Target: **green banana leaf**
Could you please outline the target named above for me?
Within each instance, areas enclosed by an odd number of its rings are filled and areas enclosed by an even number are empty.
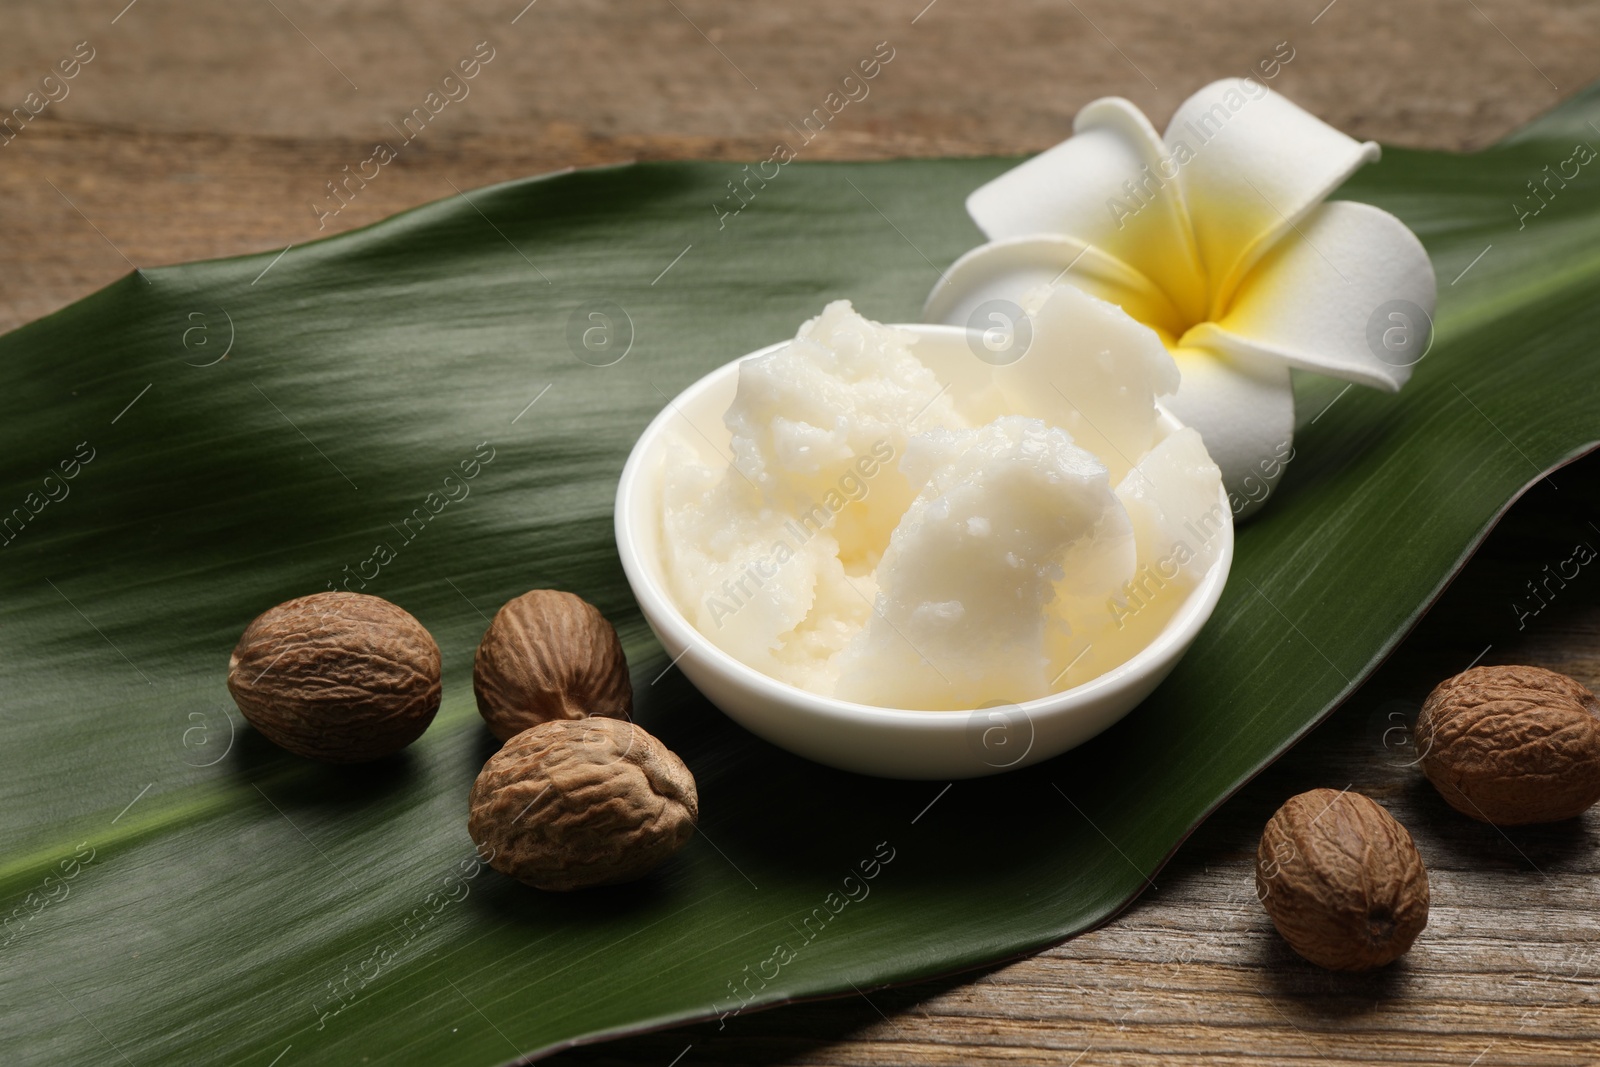
[[[0,632],[4,761],[0,818],[0,1029],[6,1063],[346,1064],[358,1061],[499,1064],[583,1040],[951,971],[1043,947],[1105,920],[1127,904],[1194,825],[1346,697],[1403,638],[1523,486],[1599,441],[1600,182],[1593,164],[1534,203],[1527,186],[1600,137],[1600,92],[1591,90],[1500,146],[1471,156],[1392,150],[1340,192],[1393,210],[1424,238],[1441,280],[1436,343],[1399,396],[1303,379],[1296,458],[1263,516],[1241,529],[1234,574],[1215,616],[1172,679],[1122,724],[1075,752],[1024,772],[950,785],[866,779],[810,764],[759,741],[711,709],[668,663],[640,620],[613,550],[611,495],[633,438],[675,392],[718,364],[778,339],[837,296],[879,320],[914,320],[939,268],[980,240],[961,207],[966,192],[1015,162],[997,159],[788,166],[735,215],[730,164],[648,164],[570,173],[470,191],[355,233],[259,256],[143,271],[0,340]],[[682,755],[700,782],[704,831],[672,862],[639,884],[564,896],[528,890],[475,863],[466,827],[466,791],[493,746],[473,707],[471,657],[488,618],[509,597],[540,585],[568,588],[596,602],[624,634],[643,723]],[[276,750],[242,723],[223,686],[228,655],[245,623],[272,603],[344,581],[407,607],[436,635],[445,659],[445,703],[431,730],[402,757],[357,769],[314,766]]]

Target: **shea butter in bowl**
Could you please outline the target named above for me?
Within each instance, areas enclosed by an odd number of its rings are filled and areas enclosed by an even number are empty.
[[[988,775],[1042,761],[1086,741],[1131,711],[1175,666],[1217,604],[1232,559],[1233,533],[1227,497],[1198,437],[1161,408],[1156,398],[1176,391],[1177,370],[1157,337],[1115,307],[1063,286],[1029,294],[1026,344],[1001,344],[961,327],[870,323],[841,300],[802,327],[798,336],[713,371],[672,400],[640,436],[620,478],[614,518],[621,561],[644,616],[677,668],[725,714],[773,744],[833,767],[885,777],[939,779]]]

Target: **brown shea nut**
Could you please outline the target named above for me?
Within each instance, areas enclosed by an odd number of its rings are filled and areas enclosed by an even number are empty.
[[[1269,820],[1258,847],[1256,874],[1257,894],[1280,934],[1298,954],[1318,966],[1354,972],[1384,966],[1405,953],[1428,922],[1429,887],[1425,869],[1410,835],[1383,807],[1362,794],[1317,788],[1288,799]]]
[[[266,611],[247,626],[230,659],[227,686],[244,717],[269,740],[293,753],[326,763],[367,762],[397,752],[423,734],[441,704],[441,661],[439,649],[428,631],[409,613],[382,598],[352,592],[330,591],[293,599]]]
[[[594,606],[574,594],[539,588],[511,600],[499,610],[477,649],[474,668],[474,690],[478,708],[493,735],[502,741],[545,721],[596,716],[628,719],[632,709],[632,690],[623,649],[614,628]]]
[[[681,760],[657,739],[633,723],[613,718],[553,719],[516,735],[484,765],[470,793],[469,833],[492,867],[536,888],[562,891],[630,881],[646,874],[681,848],[694,833],[699,813],[695,780]]]
[[[1595,694],[1566,675],[1531,666],[1490,666],[1472,668],[1441,683],[1423,703],[1415,732],[1423,771],[1451,807],[1478,820],[1505,827],[1575,818],[1600,799],[1600,728]]]

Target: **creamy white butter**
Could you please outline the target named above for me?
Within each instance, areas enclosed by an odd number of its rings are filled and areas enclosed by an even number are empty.
[[[1154,333],[1111,306],[1065,286],[1029,294],[1032,346],[1016,364],[963,366],[960,389],[941,381],[916,355],[914,335],[864,319],[845,300],[832,303],[783,349],[740,363],[736,397],[725,415],[733,460],[714,466],[687,436],[671,440],[662,467],[662,557],[675,600],[692,623],[729,654],[775,678],[826,695],[893,708],[962,709],[1030,699],[1079,684],[1123,662],[1157,634],[1215,558],[1218,529],[1229,520],[1219,503],[1219,474],[1192,430],[1164,434],[1154,399],[1177,389],[1177,369]]]

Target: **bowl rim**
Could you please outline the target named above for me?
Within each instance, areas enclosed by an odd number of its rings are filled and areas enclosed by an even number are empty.
[[[681,648],[678,660],[695,652],[709,665],[765,698],[838,721],[907,728],[963,730],[974,709],[914,709],[868,705],[820,694],[770,676],[727,653],[688,620],[663,582],[646,566],[638,539],[648,535],[630,522],[633,500],[648,472],[647,446],[661,437],[670,421],[689,418],[680,408],[717,386],[745,360],[771,353],[791,343],[792,338],[762,347],[712,369],[674,396],[639,434],[621,472],[614,501],[615,538],[624,573],[649,625],[664,629]],[[1235,533],[1226,488],[1219,488],[1219,501],[1228,520],[1216,560],[1174,615],[1151,642],[1121,664],[1074,687],[1024,701],[996,704],[991,707],[1016,709],[1029,719],[1059,715],[1141,682],[1151,674],[1170,670],[1211,616],[1226,583],[1234,554]],[[892,323],[891,327],[926,336],[964,336],[968,331],[962,326],[922,323]],[[1158,400],[1156,406],[1170,433],[1184,427]]]

